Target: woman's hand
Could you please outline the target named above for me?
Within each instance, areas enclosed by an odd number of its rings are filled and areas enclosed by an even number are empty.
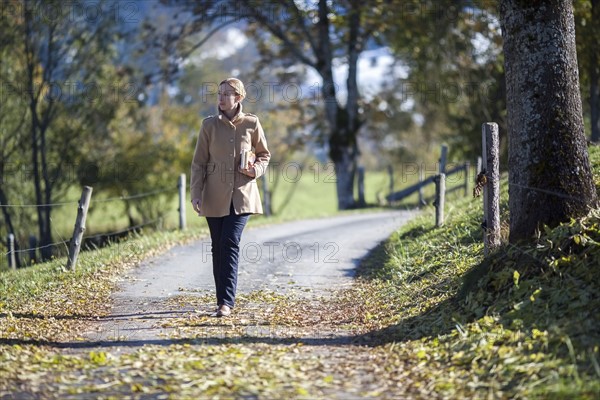
[[[244,169],[240,167],[239,170],[239,172],[243,173],[243,174],[252,178],[254,178],[256,177],[256,173],[254,165],[255,164],[249,161],[247,167]]]
[[[192,205],[195,212],[199,215],[200,215],[200,213],[201,199],[197,198],[193,198],[195,199],[192,199]]]

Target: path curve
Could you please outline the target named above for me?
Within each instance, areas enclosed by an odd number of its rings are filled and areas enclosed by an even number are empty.
[[[351,284],[359,261],[373,248],[416,215],[416,211],[382,211],[297,221],[259,227],[250,227],[245,230],[241,241],[238,293],[246,293],[263,290],[285,293],[291,290],[305,293],[309,296],[325,295],[333,289],[340,288]],[[111,315],[98,322],[91,331],[84,335],[86,340],[98,342],[110,341],[129,342],[149,343],[164,337],[169,333],[159,327],[161,321],[182,316],[191,311],[209,312],[215,308],[215,304],[206,304],[206,310],[190,310],[164,305],[172,297],[182,295],[206,295],[214,293],[209,238],[205,238],[187,245],[177,246],[163,254],[143,262],[123,279],[113,297],[113,309]]]

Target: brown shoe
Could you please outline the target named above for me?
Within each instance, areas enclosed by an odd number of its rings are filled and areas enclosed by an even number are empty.
[[[231,315],[231,309],[229,306],[225,305],[221,305],[218,309],[216,315],[218,317],[226,317]]]

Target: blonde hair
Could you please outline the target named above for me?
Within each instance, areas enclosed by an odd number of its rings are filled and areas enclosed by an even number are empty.
[[[238,95],[242,97],[242,99],[246,97],[246,93],[244,85],[242,81],[236,78],[232,77],[225,79],[219,83],[219,87],[220,86],[225,83],[226,83],[232,87],[235,91],[236,95]]]

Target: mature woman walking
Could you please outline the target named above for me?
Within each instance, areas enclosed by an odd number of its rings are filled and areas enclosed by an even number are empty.
[[[261,214],[263,211],[256,179],[265,173],[270,157],[264,132],[257,116],[242,111],[242,102],[246,94],[243,83],[237,78],[228,78],[219,83],[218,96],[218,114],[204,119],[199,134],[191,167],[191,197],[194,210],[201,216],[205,216],[209,227],[212,245],[213,272],[216,288],[217,307],[216,316],[221,317],[230,315],[235,303],[238,270],[239,248],[242,232],[251,214]]]

